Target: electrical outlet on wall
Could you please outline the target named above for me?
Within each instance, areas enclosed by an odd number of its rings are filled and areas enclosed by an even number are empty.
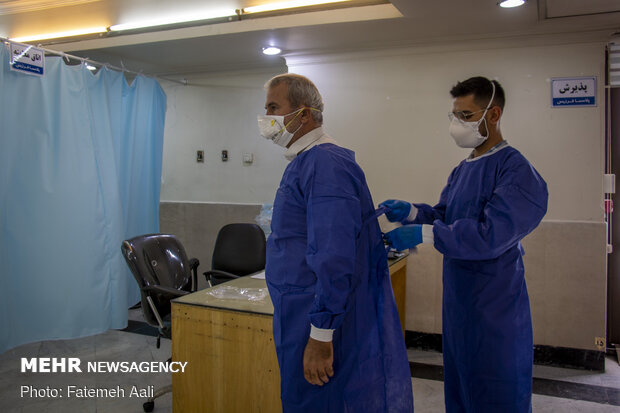
[[[253,162],[253,154],[251,153],[244,153],[243,156],[243,164],[246,165],[251,165]]]
[[[197,150],[196,157],[196,162],[201,163],[205,162],[204,161],[204,151],[202,150]]]
[[[228,161],[228,151],[226,150],[222,150],[221,155],[222,162],[224,162]]]

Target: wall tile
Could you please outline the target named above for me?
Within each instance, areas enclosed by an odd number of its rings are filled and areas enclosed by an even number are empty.
[[[255,217],[260,213],[261,205],[220,204],[206,203],[190,203],[164,202],[160,205],[160,231],[177,235],[190,258],[194,257],[199,259],[200,263],[199,269],[198,284],[199,289],[207,287],[203,272],[211,268],[211,260],[216,238],[220,228],[229,223],[255,223]]]
[[[605,225],[601,223],[562,221],[544,222],[523,240],[526,280],[530,297],[535,344],[595,350],[594,337],[605,337],[606,325],[606,274]],[[207,287],[202,272],[210,268],[212,251],[218,231],[225,224],[235,222],[253,222],[260,211],[260,205],[249,205],[165,202],[160,205],[160,217],[161,231],[176,234],[184,245],[189,256],[200,259],[199,288]],[[429,333],[441,333],[442,289],[442,255],[430,246],[421,245],[417,252],[408,256],[406,310],[407,330]]]

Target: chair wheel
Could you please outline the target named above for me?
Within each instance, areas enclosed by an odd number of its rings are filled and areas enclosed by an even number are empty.
[[[152,412],[154,408],[154,401],[148,401],[143,404],[143,408],[144,412]]]

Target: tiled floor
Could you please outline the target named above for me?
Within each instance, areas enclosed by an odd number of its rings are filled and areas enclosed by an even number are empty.
[[[590,371],[558,368],[534,365],[533,402],[533,412],[540,412],[567,413],[580,412],[595,413],[620,412],[620,367],[615,357],[606,357],[606,369],[605,373]],[[416,412],[444,412],[443,403],[443,383],[441,379],[442,357],[440,353],[420,351],[409,349],[409,360],[412,365],[413,379],[412,379]]]
[[[166,361],[170,356],[170,340],[162,340],[160,349],[155,347],[156,337],[120,331],[111,330],[106,333],[94,336],[69,340],[48,341],[24,345],[0,355],[0,412],[21,412],[88,413],[93,412],[104,413],[142,412],[143,397],[128,397],[133,385],[138,388],[159,387],[170,384],[170,375],[165,373],[87,373],[83,367],[83,373],[20,373],[20,357],[76,357],[81,359],[82,367],[89,361]],[[93,388],[122,388],[126,397],[92,398],[67,397],[66,388],[70,385]],[[57,388],[65,390],[62,398],[30,397],[29,392],[20,398],[22,386],[31,386],[36,389]],[[166,395],[156,401],[156,412],[171,412],[171,395]]]
[[[70,340],[48,341],[24,345],[0,354],[0,412],[50,412],[109,413],[141,412],[144,398],[129,396],[132,386],[139,388],[160,387],[170,383],[169,374],[163,373],[20,373],[20,357],[79,357],[84,365],[87,361],[165,361],[170,355],[170,340],[162,340],[160,350],[155,347],[156,338],[148,335],[112,330],[100,335]],[[620,367],[615,358],[607,357],[605,373],[538,366],[534,368],[534,385],[533,412],[591,413],[620,412]],[[409,349],[409,357],[412,368],[412,381],[416,413],[444,412],[443,404],[442,359],[439,353],[418,351]],[[125,397],[107,398],[55,398],[20,396],[23,386],[31,386],[35,389],[58,388],[65,389],[70,385],[95,388],[124,388]],[[154,412],[171,412],[171,395],[166,395],[156,401]],[[140,310],[131,310],[130,317],[133,327],[141,319]],[[148,329],[143,329],[141,333],[148,333]]]

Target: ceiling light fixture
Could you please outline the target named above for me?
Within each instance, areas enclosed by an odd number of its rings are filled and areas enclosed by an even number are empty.
[[[107,32],[107,27],[97,27],[87,28],[61,32],[50,33],[28,36],[18,37],[8,39],[17,42],[27,42],[39,40],[54,39],[61,38],[78,36],[92,34],[103,33]]]
[[[233,9],[224,9],[222,10],[209,11],[202,13],[192,13],[191,15],[171,16],[166,18],[140,21],[120,24],[110,26],[110,31],[120,31],[159,26],[205,20],[236,16],[236,11]]]
[[[243,14],[256,13],[286,9],[303,7],[326,4],[333,3],[346,2],[351,0],[291,0],[287,1],[248,7],[241,9]]]
[[[506,8],[510,8],[522,6],[525,2],[527,0],[503,0],[496,3],[501,7]]]
[[[281,49],[277,47],[273,46],[269,46],[262,49],[263,54],[268,55],[277,55],[281,53]]]

